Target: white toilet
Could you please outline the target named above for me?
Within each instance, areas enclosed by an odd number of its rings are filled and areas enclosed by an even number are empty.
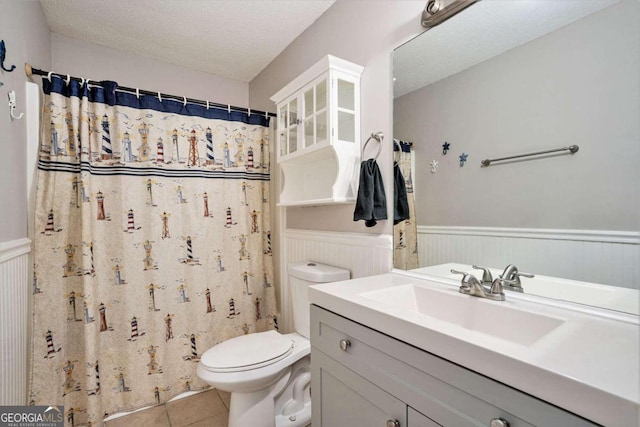
[[[307,262],[289,264],[288,270],[289,284],[295,332],[287,335],[271,331],[240,336],[218,344],[203,354],[197,368],[197,375],[213,387],[232,393],[228,427],[306,427],[311,421],[310,379],[310,313],[307,287],[311,285],[349,279],[349,271],[331,266]]]

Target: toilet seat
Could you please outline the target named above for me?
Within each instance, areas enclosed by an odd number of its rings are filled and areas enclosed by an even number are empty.
[[[204,353],[200,360],[200,364],[208,371],[215,372],[238,372],[256,369],[273,364],[287,357],[293,351],[294,341],[273,330],[267,332],[257,333],[236,337],[218,344]]]

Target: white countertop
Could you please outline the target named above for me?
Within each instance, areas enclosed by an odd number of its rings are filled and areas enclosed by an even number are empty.
[[[562,325],[542,338],[528,345],[521,345],[421,314],[363,297],[362,293],[411,284],[454,295],[460,295],[446,278],[441,282],[398,273],[389,274],[311,286],[309,292],[310,302],[314,304],[489,377],[597,423],[609,426],[640,426],[640,327],[635,316],[623,316],[613,318],[555,306],[550,302],[536,303],[535,297],[521,298],[507,294],[507,300],[502,302],[482,300],[485,304],[497,304],[565,320]],[[509,328],[510,324],[500,324],[495,328]]]

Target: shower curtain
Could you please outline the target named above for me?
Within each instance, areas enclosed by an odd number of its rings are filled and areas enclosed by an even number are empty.
[[[89,85],[54,77],[43,79],[44,105],[38,167],[35,252],[33,287],[34,301],[30,402],[39,405],[64,405],[66,425],[100,425],[107,415],[161,403],[183,392],[208,387],[195,374],[201,354],[213,345],[238,335],[272,329],[276,323],[268,193],[269,175],[268,117],[208,108],[179,101],[118,91],[115,81]]]
[[[394,226],[394,268],[408,270],[418,268],[418,256],[417,233],[415,214],[415,199],[413,189],[413,177],[412,164],[413,152],[411,147],[411,143],[394,139],[394,158],[404,178],[409,208],[409,218],[400,222]]]

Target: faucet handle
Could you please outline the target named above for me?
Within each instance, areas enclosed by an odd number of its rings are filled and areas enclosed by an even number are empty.
[[[493,281],[490,290],[490,294],[499,295],[504,295],[503,288],[503,284],[505,283],[509,285],[514,285],[516,284],[516,280],[511,280],[500,277],[499,277],[494,280]]]
[[[515,276],[520,277],[520,276],[530,278],[534,278],[535,276],[535,274],[519,272],[515,273]]]
[[[450,269],[451,273],[455,274],[459,274],[463,276],[461,280],[461,286],[468,287],[470,286],[467,284],[465,279],[467,279],[468,274],[467,272],[459,271],[454,269]]]
[[[482,282],[485,283],[489,283],[489,284],[493,282],[493,278],[491,272],[488,267],[479,266],[474,264],[473,266],[472,264],[472,268],[475,269],[483,270]]]
[[[461,280],[461,288],[470,288],[473,286],[480,286],[482,285],[480,281],[472,274],[465,272],[452,269],[451,268],[451,273],[456,274],[460,274],[463,276]]]
[[[455,274],[459,274],[463,276],[462,281],[465,282],[470,278],[473,277],[475,280],[475,276],[473,276],[473,274],[466,272],[453,269],[450,269],[451,273]]]

